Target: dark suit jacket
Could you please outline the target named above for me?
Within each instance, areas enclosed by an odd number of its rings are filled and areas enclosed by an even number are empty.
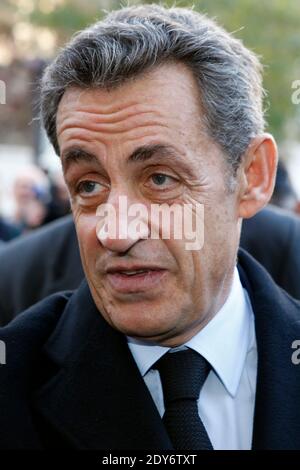
[[[130,352],[124,335],[110,327],[97,310],[85,281],[75,293],[58,294],[46,299],[21,315],[0,331],[0,339],[5,342],[7,350],[7,364],[1,366],[0,399],[2,412],[0,416],[0,447],[26,449],[61,448],[86,449],[172,449],[171,443],[155,405]],[[253,449],[300,449],[300,365],[294,365],[291,361],[293,340],[300,339],[300,303],[291,298],[275,284],[265,270],[245,252],[240,251],[238,265],[243,284],[247,288],[254,311],[258,353],[258,372],[254,422]]]
[[[272,276],[276,283],[284,289],[295,298],[300,299],[300,217],[274,206],[269,205],[253,217],[243,221],[243,225],[240,244],[245,249],[265,267]]]
[[[5,325],[18,314],[37,302],[53,293],[65,290],[72,290],[77,288],[84,277],[78,246],[77,238],[72,216],[66,216],[41,228],[36,231],[12,241],[0,247],[0,326]]]

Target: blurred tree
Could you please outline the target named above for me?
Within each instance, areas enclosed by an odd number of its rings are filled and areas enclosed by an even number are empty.
[[[95,21],[103,16],[105,10],[110,10],[118,8],[120,5],[120,1],[116,0],[34,0],[35,7],[30,16],[32,23],[49,27],[56,31],[59,36],[60,43],[66,41],[75,32],[85,27],[90,23]]]
[[[276,137],[280,141],[290,134],[289,130],[293,129],[297,131],[296,118],[300,113],[300,105],[293,104],[291,100],[292,92],[292,82],[300,78],[300,0],[195,0],[194,5],[195,9],[216,18],[218,22],[237,37],[243,40],[246,46],[250,48],[260,56],[265,68],[265,79],[264,83],[267,93],[266,104],[269,129]],[[33,27],[44,27],[56,33],[56,47],[61,45],[76,31],[83,28],[89,23],[101,18],[104,10],[109,10],[119,8],[120,0],[1,0],[0,28],[8,33],[17,20],[27,22]],[[177,6],[190,6],[191,2],[184,0],[179,0]],[[153,3],[149,1],[132,0],[128,3]],[[166,4],[173,5],[175,0],[166,0]]]
[[[265,101],[266,116],[269,125],[268,130],[274,134],[279,142],[287,137],[287,135],[291,136],[291,129],[295,130],[295,125],[288,128],[288,124],[299,117],[300,109],[291,101],[292,89],[292,82],[300,77],[300,1],[291,0],[196,0],[194,4],[196,10],[215,18],[220,24],[233,33],[235,37],[242,39],[245,45],[258,54],[265,67],[264,74],[264,84],[267,94]],[[182,0],[178,5],[182,6],[189,5],[188,1]],[[166,4],[173,5],[172,1],[167,0]]]

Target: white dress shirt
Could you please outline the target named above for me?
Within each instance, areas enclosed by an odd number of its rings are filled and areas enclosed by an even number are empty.
[[[237,268],[235,268],[232,286],[227,300],[219,311],[208,324],[184,345],[179,348],[172,348],[173,351],[187,347],[191,348],[203,356],[211,364],[212,368],[202,388],[198,402],[199,415],[203,422],[214,449],[246,450],[251,449],[256,385],[257,365],[257,353],[253,313],[250,301],[246,290],[242,288]],[[158,370],[150,369],[157,360],[167,352],[169,348],[143,342],[127,337],[128,345],[161,416],[165,413],[162,387]]]

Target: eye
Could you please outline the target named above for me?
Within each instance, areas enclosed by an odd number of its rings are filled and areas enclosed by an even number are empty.
[[[77,187],[77,192],[79,195],[86,196],[92,196],[96,194],[103,189],[103,185],[102,185],[99,183],[92,181],[87,180],[87,181],[81,181]]]
[[[156,186],[167,187],[174,185],[177,181],[175,178],[163,173],[154,173],[156,174],[152,174],[150,178],[151,182]]]

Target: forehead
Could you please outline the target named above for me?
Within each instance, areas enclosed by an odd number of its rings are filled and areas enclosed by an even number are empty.
[[[172,155],[177,154],[178,158],[194,168],[193,172],[208,171],[208,167],[222,166],[224,162],[220,162],[221,152],[219,147],[208,134],[204,125],[203,114],[200,95],[196,81],[191,71],[183,64],[172,63],[157,68],[123,84],[116,88],[107,90],[98,88],[83,89],[74,87],[67,90],[61,100],[57,115],[57,135],[63,166],[66,171],[66,160],[81,164],[91,159],[77,157],[83,153],[93,156],[93,161],[97,160],[104,167],[113,171],[130,161],[131,156],[141,148],[146,148],[152,145],[167,148],[173,147]],[[155,152],[157,157],[162,156],[161,152]]]
[[[195,78],[190,70],[184,64],[172,63],[154,69],[137,78],[129,80],[116,88],[107,90],[98,88],[81,89],[74,87],[67,89],[59,105],[57,116],[57,129],[58,139],[66,128],[76,127],[80,119],[84,121],[93,121],[99,125],[99,130],[106,130],[105,124],[110,124],[110,129],[122,132],[131,127],[149,124],[153,121],[167,120],[167,127],[180,127],[182,131],[189,125],[189,129],[196,128],[198,132],[201,121],[201,110],[200,97]]]

